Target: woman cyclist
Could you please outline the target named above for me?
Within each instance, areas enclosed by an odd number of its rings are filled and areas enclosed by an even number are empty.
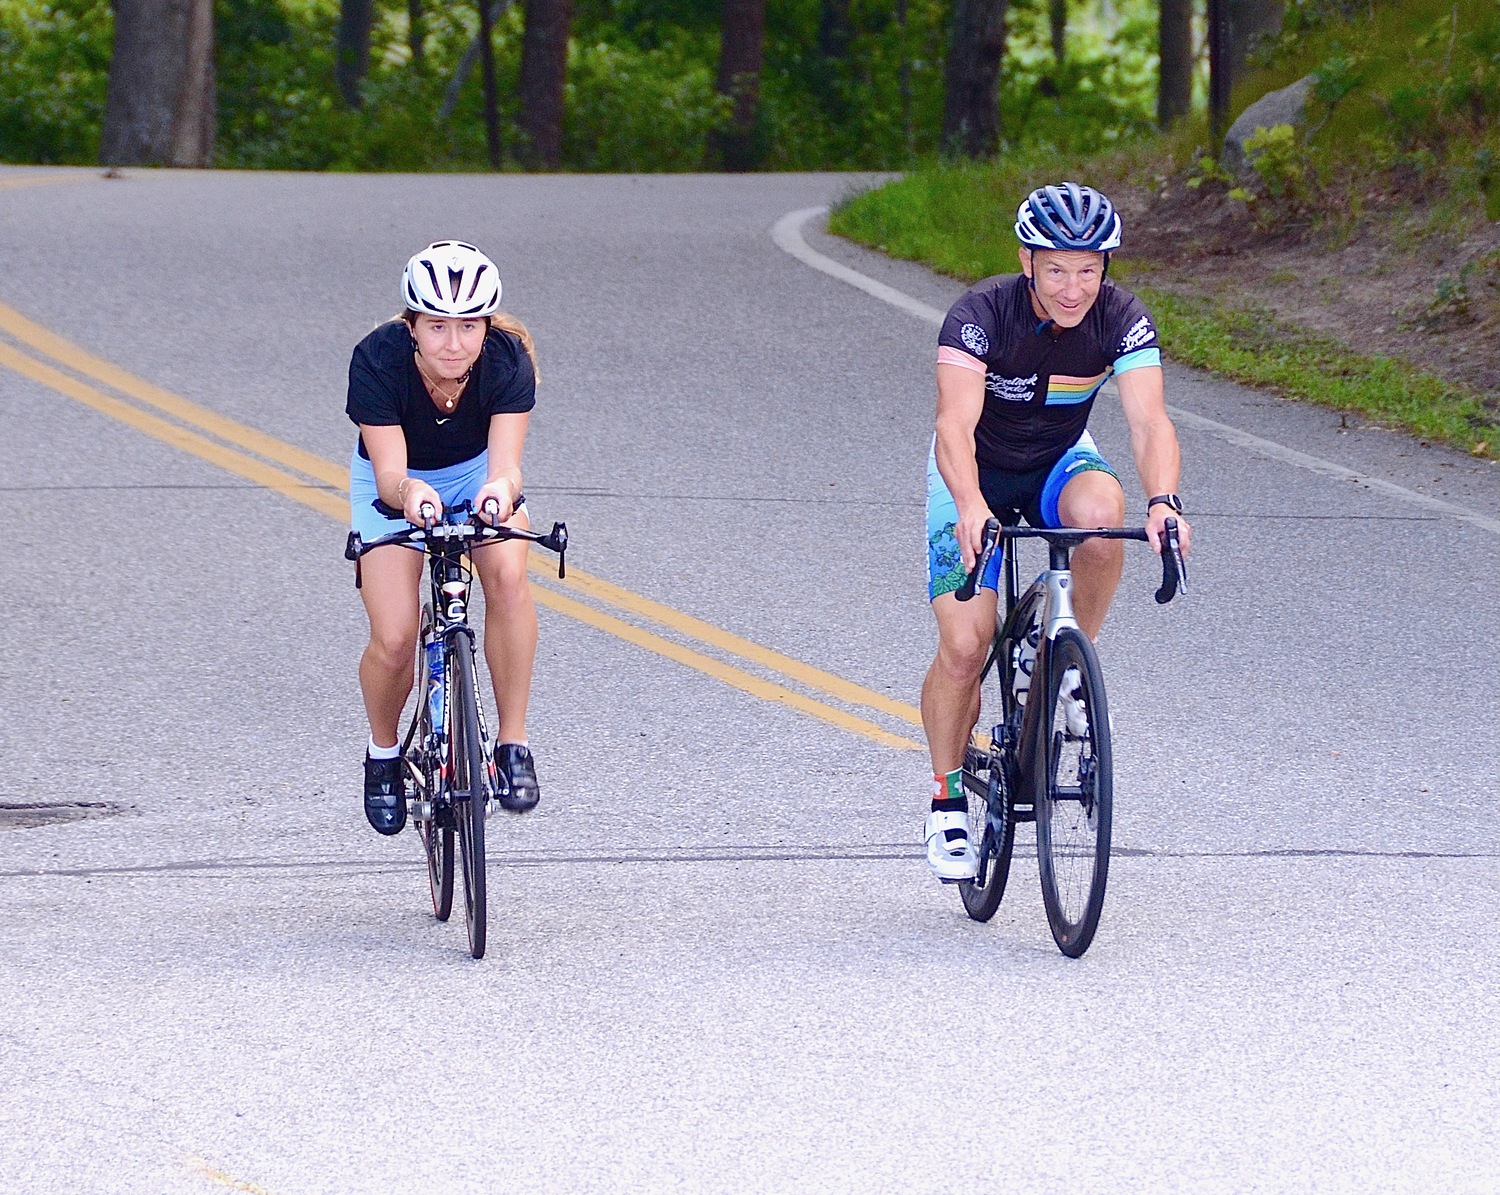
[[[377,498],[413,524],[422,524],[424,503],[437,512],[468,499],[487,521],[529,528],[522,490],[521,456],[537,378],[531,336],[518,321],[499,313],[502,285],[495,263],[469,243],[440,240],[410,258],[400,282],[405,311],[366,336],[352,352],[346,412],[360,430],[350,475],[352,523],[366,543],[407,525],[381,514],[373,504]],[[398,745],[398,720],[413,684],[423,554],[389,544],[362,557],[362,592],[371,635],[358,672],[371,732],[365,762],[364,806],[368,822],[383,835],[399,834],[406,822],[405,778]],[[526,542],[511,541],[486,544],[472,554],[486,599],[484,646],[499,715],[495,753],[503,807],[520,813],[537,805],[539,788],[526,735],[526,716],[539,626],[526,575]],[[499,508],[493,519],[483,509],[492,498]]]

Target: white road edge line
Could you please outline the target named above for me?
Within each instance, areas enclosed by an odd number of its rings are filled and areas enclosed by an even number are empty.
[[[1500,519],[1458,504],[1426,495],[1382,478],[1371,476],[1183,409],[1171,406],[1167,408],[1173,420],[1207,433],[1249,451],[1336,480],[1354,482],[1391,497],[1462,521],[1500,535]],[[801,231],[808,220],[828,213],[826,205],[795,210],[782,217],[772,228],[771,238],[779,248],[805,264],[935,326],[941,326],[946,313],[840,263],[810,248]]]

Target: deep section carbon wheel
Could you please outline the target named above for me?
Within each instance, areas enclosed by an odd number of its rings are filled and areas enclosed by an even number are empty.
[[[1109,720],[1101,669],[1092,643],[1079,629],[1067,627],[1051,642],[1048,654],[1046,704],[1037,712],[1046,718],[1042,730],[1047,736],[1041,758],[1036,761],[1044,770],[1036,787],[1037,849],[1044,903],[1054,938],[1063,954],[1077,958],[1088,949],[1098,925],[1105,895],[1111,839],[1112,795],[1112,756]]]
[[[450,645],[450,757],[450,791],[465,885],[465,912],[471,955],[476,959],[483,958],[486,948],[487,926],[485,831],[488,771],[483,752],[478,709],[472,642],[465,636],[455,635]]]

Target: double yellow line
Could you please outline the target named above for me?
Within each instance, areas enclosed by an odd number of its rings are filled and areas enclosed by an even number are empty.
[[[11,308],[0,303],[0,331],[40,355],[36,357],[0,340],[0,365],[196,457],[338,520],[347,522],[347,469],[198,405],[135,376],[42,327]],[[570,569],[567,583],[557,583],[538,561],[532,571],[549,583],[532,587],[538,602],[548,608],[703,673],[761,699],[781,704],[886,746],[902,749],[922,749],[916,740],[890,732],[872,720],[782,684],[783,679],[846,704],[919,725],[920,717],[915,708],[578,570]],[[778,676],[770,680],[598,608],[607,606]],[[159,413],[153,413],[85,382],[78,375],[93,380]],[[570,589],[598,604],[593,606],[558,589]]]

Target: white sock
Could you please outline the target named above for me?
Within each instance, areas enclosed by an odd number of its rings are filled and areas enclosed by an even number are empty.
[[[514,745],[529,749],[529,739],[523,739],[521,740],[504,740],[498,745]]]
[[[399,745],[395,744],[387,747],[377,745],[372,734],[368,742],[367,751],[370,758],[380,760],[399,758],[400,753]]]

